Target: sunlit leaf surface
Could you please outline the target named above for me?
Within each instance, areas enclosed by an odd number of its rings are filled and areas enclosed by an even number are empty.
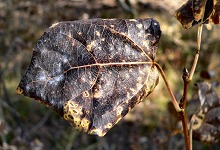
[[[157,47],[161,33],[159,23],[153,19],[94,19],[82,21],[77,21],[61,22],[53,25],[47,30],[39,40],[33,51],[33,56],[30,65],[22,79],[17,89],[18,92],[33,98],[50,107],[66,120],[78,129],[85,132],[102,136],[119,121],[137,104],[153,91],[158,82],[158,72],[154,64],[154,60]]]
[[[204,23],[208,23],[219,24],[220,22],[220,0],[188,0],[185,4],[180,7],[176,12],[176,17],[180,22],[183,26],[183,27],[187,29],[197,24]]]

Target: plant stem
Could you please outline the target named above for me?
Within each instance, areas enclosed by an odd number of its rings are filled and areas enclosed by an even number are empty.
[[[190,143],[191,142],[189,136],[187,121],[186,112],[184,109],[184,112],[179,112],[179,115],[180,113],[182,123],[184,135],[185,142],[186,150],[190,150],[190,146],[191,148]]]
[[[184,135],[185,140],[186,150],[190,150],[190,140],[188,130],[187,122],[186,113],[185,109],[187,96],[188,90],[188,86],[190,81],[188,80],[189,74],[187,70],[188,69],[184,69],[183,75],[184,85],[184,89],[183,98],[180,102],[180,106],[178,103],[168,83],[164,72],[163,73],[163,69],[160,66],[160,65],[155,62],[155,64],[161,75],[162,76],[166,86],[169,92],[169,93],[171,96],[173,104],[177,112],[180,114],[183,127]]]
[[[180,102],[179,107],[184,110],[183,112],[179,112],[181,119],[183,127],[184,136],[185,140],[186,150],[192,150],[192,135],[191,133],[189,137],[189,133],[187,120],[186,113],[186,105],[188,89],[191,80],[192,80],[197,64],[200,52],[201,38],[203,25],[201,23],[198,28],[197,37],[197,49],[196,53],[192,67],[190,71],[190,73],[188,73],[188,71],[185,67],[183,71],[183,75],[182,77],[184,82],[184,86],[183,97]],[[192,132],[191,129],[190,132]]]
[[[189,83],[190,83],[188,70],[185,68],[184,67],[182,78],[184,82],[184,86],[183,97],[180,102],[179,107],[180,105],[180,108],[184,110],[183,112],[179,112],[179,116],[180,115],[183,128],[184,135],[185,141],[186,150],[190,150],[191,146],[190,147],[191,143],[190,145],[191,142],[189,137],[189,133],[186,112],[186,106],[187,96]]]
[[[198,26],[197,39],[197,49],[193,64],[192,68],[191,68],[189,76],[189,80],[191,81],[195,71],[195,69],[197,65],[198,60],[200,51],[201,39],[202,32],[203,24],[201,24]]]
[[[167,79],[163,70],[158,63],[154,62],[155,65],[159,71],[164,81],[170,95],[172,99],[173,104],[177,112],[182,112],[184,111],[180,108],[178,103],[169,85],[167,81]]]
[[[185,68],[184,68],[182,77],[184,82],[184,86],[183,97],[181,100],[179,105],[167,81],[167,79],[163,70],[158,63],[154,63],[157,68],[159,71],[164,81],[170,95],[172,99],[173,104],[176,110],[179,114],[181,118],[183,129],[185,142],[186,150],[192,150],[192,140],[189,136],[188,124],[187,122],[186,109],[186,105],[188,89],[190,81],[191,81],[195,71],[197,64],[199,56],[200,50],[201,41],[201,37],[203,25],[202,24],[198,26],[197,41],[197,49],[196,53],[192,67],[189,74],[188,70]]]
[[[186,107],[187,96],[189,83],[190,83],[189,77],[189,73],[187,69],[185,68],[184,67],[182,78],[184,82],[184,86],[183,97],[181,100],[179,105],[181,109],[185,109]]]

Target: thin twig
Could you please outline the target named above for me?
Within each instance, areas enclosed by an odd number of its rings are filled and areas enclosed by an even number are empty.
[[[169,85],[167,81],[167,79],[163,70],[158,63],[154,62],[156,63],[154,63],[157,68],[159,71],[164,81],[170,95],[172,99],[173,104],[177,112],[183,112],[183,109],[180,108],[178,103]]]
[[[182,78],[184,82],[184,86],[183,97],[180,102],[179,106],[181,107],[179,108],[185,109],[186,107],[187,96],[189,83],[190,83],[189,77],[189,73],[187,69],[185,68],[184,67]]]
[[[186,114],[185,108],[186,104],[186,100],[188,91],[188,87],[189,79],[188,81],[189,74],[187,70],[185,68],[184,71],[183,77],[184,81],[184,94],[183,94],[184,96],[181,102],[183,104],[179,106],[179,105],[169,85],[166,78],[165,73],[164,74],[162,67],[161,69],[160,65],[155,62],[155,64],[161,75],[162,76],[166,86],[169,92],[169,93],[171,96],[173,104],[177,112],[180,114],[183,127],[184,133],[185,142],[186,146],[186,150],[190,150],[190,142],[188,130]]]
[[[201,24],[198,26],[197,39],[197,50],[194,60],[193,65],[190,71],[189,78],[190,82],[192,80],[195,70],[195,69],[197,65],[198,60],[200,52],[201,38],[203,26],[203,24]]]
[[[186,150],[190,150],[190,144],[191,142],[189,136],[188,123],[186,115],[186,106],[187,96],[189,83],[190,83],[188,70],[185,68],[184,67],[182,78],[184,82],[184,86],[183,97],[181,100],[179,105],[184,111],[179,113],[181,118],[183,128],[184,136],[185,140]]]

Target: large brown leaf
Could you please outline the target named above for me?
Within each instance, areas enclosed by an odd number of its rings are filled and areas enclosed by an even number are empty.
[[[159,23],[153,19],[147,19],[94,19],[82,21],[76,21],[62,22],[52,25],[43,35],[39,40],[33,51],[33,55],[30,65],[22,79],[17,89],[18,92],[35,99],[50,107],[66,120],[78,129],[91,134],[96,134],[100,136],[104,136],[110,128],[111,128],[137,104],[153,91],[158,81],[158,72],[154,64],[154,60],[158,42],[161,34]]]
[[[185,4],[180,7],[176,12],[176,17],[180,22],[183,26],[184,28],[188,29],[197,24],[204,23],[209,23],[220,24],[220,0],[188,0]]]
[[[213,89],[210,84],[206,83],[198,83],[199,91],[198,91],[200,103],[200,106],[197,112],[193,115],[192,119],[194,122],[193,127],[192,125],[193,133],[193,138],[199,141],[206,143],[214,143],[219,141],[220,137],[220,100],[217,94]]]

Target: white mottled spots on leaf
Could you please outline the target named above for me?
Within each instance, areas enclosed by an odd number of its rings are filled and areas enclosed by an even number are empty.
[[[137,80],[137,81],[141,83],[142,81],[142,77],[138,77]]]
[[[103,48],[100,46],[98,46],[97,49],[100,50]]]
[[[100,36],[100,32],[99,31],[95,31],[95,33],[99,38]]]
[[[143,26],[142,24],[137,24],[137,26],[136,24],[137,28],[141,29]]]
[[[107,126],[106,124],[104,128],[110,128],[108,129],[112,128],[113,124],[112,126],[112,123],[108,123]]]
[[[99,84],[97,85],[98,89],[101,89],[101,85]]]
[[[130,73],[134,71],[133,70],[131,67],[129,70]]]
[[[86,80],[84,77],[81,77],[81,81],[84,83]]]
[[[145,75],[144,71],[143,70],[139,70],[139,72],[141,75]]]
[[[127,74],[125,74],[125,78],[128,79],[130,78],[130,76],[127,72]]]
[[[96,98],[100,98],[104,95],[102,93],[104,92],[98,91],[98,92],[94,92],[94,93],[93,97]]]
[[[30,90],[30,84],[26,84],[28,85],[25,87],[25,89],[27,92]]]
[[[148,48],[149,46],[149,41],[145,40],[142,42],[143,45]]]
[[[131,96],[129,92],[126,93],[127,98],[131,98],[129,97]],[[128,102],[127,101],[127,103],[128,103]]]
[[[96,98],[100,98],[104,96],[105,95],[103,90],[97,90],[99,89],[101,89],[101,85],[99,84],[96,86],[99,88],[97,89],[95,87],[93,97]]]
[[[64,57],[63,59],[63,63],[67,63],[68,61],[67,57]]]
[[[140,53],[142,54],[140,55],[145,56],[145,53],[143,52]]]
[[[129,37],[133,37],[132,36],[129,32],[127,36]]]
[[[142,84],[138,83],[136,85],[138,90],[139,90],[144,86]]]
[[[133,88],[128,89],[134,93],[137,91]]]
[[[64,75],[63,74],[52,78],[48,81],[48,85],[49,84],[56,86],[58,85],[58,83],[64,79]]]
[[[73,41],[72,44],[73,47],[75,45],[75,41]]]
[[[112,28],[116,27],[114,25],[110,25],[111,29]]]
[[[39,72],[40,73],[36,76],[36,80],[44,81],[45,80],[48,78],[47,74],[44,72],[43,71]]]
[[[56,63],[56,70],[53,71],[55,71],[54,74],[55,72],[58,73],[62,72],[62,63],[60,61],[57,65]],[[54,67],[55,67],[55,66],[54,65]]]
[[[137,35],[138,37],[142,37],[142,33],[140,31]]]
[[[206,113],[208,111],[208,107],[205,107],[204,109],[204,113]]]
[[[68,35],[69,38],[72,38],[72,36],[70,32]]]
[[[130,50],[128,46],[129,45],[125,45],[125,51],[128,53]]]
[[[92,42],[86,46],[87,50],[90,51],[91,51],[92,47],[94,47],[96,44],[96,40],[92,40],[94,41],[90,41]]]
[[[95,84],[95,81],[92,81],[88,84],[93,85]]]
[[[122,114],[123,108],[124,107],[119,106],[118,108],[117,106],[116,115],[118,116]]]
[[[82,93],[82,96],[85,97],[89,97],[90,95],[88,91],[86,91]]]

